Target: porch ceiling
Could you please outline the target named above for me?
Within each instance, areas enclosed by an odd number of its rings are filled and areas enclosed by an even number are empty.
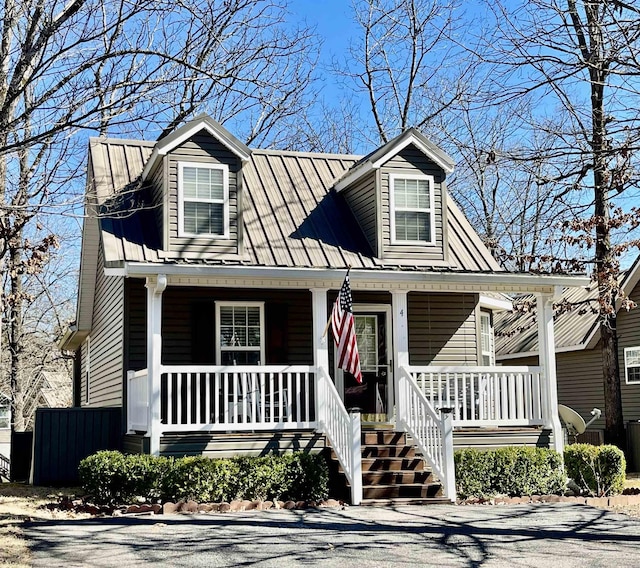
[[[575,287],[588,286],[591,280],[585,276],[567,276],[503,273],[443,272],[408,272],[381,270],[350,270],[351,287],[356,290],[368,290],[387,291],[396,290],[417,291],[482,292],[488,291],[518,294],[526,293],[560,295],[564,287]],[[178,286],[265,288],[308,289],[315,288],[337,289],[341,286],[345,273],[344,269],[303,269],[219,266],[193,266],[140,263],[126,263],[123,268],[105,270],[107,275],[143,278],[163,274],[167,276],[169,285]]]

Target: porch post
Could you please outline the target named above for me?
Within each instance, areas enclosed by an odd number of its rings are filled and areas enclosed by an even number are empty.
[[[326,326],[327,318],[327,288],[313,288],[310,290],[312,295],[313,333],[314,365],[317,369],[323,368],[330,378],[329,367],[328,344],[330,333],[323,337]],[[324,434],[325,428],[325,410],[326,402],[323,397],[323,389],[317,389],[318,379],[316,376],[316,419],[318,423],[318,431]]]
[[[150,455],[159,455],[160,443],[160,403],[162,338],[161,334],[162,312],[162,295],[167,285],[167,277],[161,274],[154,278],[148,276],[145,285],[147,289],[147,368],[149,405],[147,422],[148,430],[147,435],[150,439]]]
[[[393,362],[394,400],[396,411],[396,424],[404,415],[404,410],[401,406],[403,402],[399,394],[399,379],[400,375],[399,368],[409,366],[408,314],[407,316],[407,290],[391,290],[392,299],[393,321],[392,320],[393,340],[393,351],[395,355]]]
[[[544,426],[551,429],[553,433],[553,448],[562,454],[564,446],[563,434],[558,413],[557,386],[554,330],[553,315],[553,296],[546,294],[538,294],[536,297],[537,309],[539,356],[539,361],[542,373],[542,402]]]

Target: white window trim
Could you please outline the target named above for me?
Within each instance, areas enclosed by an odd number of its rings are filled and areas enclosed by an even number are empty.
[[[435,205],[434,192],[435,184],[434,177],[429,175],[409,174],[389,174],[388,188],[390,204],[390,216],[391,244],[415,245],[417,244],[432,245],[436,244],[435,235],[436,230],[435,225]],[[394,183],[396,179],[409,180],[426,180],[429,184],[429,209],[419,208],[402,208],[398,211],[408,211],[425,212],[430,214],[430,240],[400,240],[396,239],[396,224],[395,215],[396,211],[394,193]]]
[[[229,167],[225,164],[212,164],[197,162],[178,162],[178,236],[183,237],[228,239],[230,234],[229,223]],[[221,170],[223,173],[223,197],[222,201],[223,209],[223,229],[224,233],[220,235],[212,233],[189,233],[184,230],[184,206],[183,171],[185,167],[193,167],[202,169]],[[220,204],[221,200],[190,198],[186,201],[193,202]]]
[[[260,307],[260,334],[261,340],[260,349],[260,365],[265,365],[265,345],[266,341],[265,330],[265,317],[264,302],[246,301],[248,302],[236,301],[221,301],[215,303],[216,331],[215,330],[216,352],[216,361],[221,365],[221,354],[223,350],[221,346],[221,339],[220,335],[221,325],[220,309],[223,307],[235,306],[236,307]],[[231,347],[223,349],[225,351],[252,352],[258,350],[254,347]]]
[[[481,311],[480,314],[480,348],[481,358],[484,359],[484,357],[488,355],[490,361],[489,366],[495,366],[495,344],[494,331],[491,312]],[[488,320],[489,335],[489,339],[490,351],[483,351],[482,330],[482,320],[484,319]],[[484,361],[481,362],[484,364]]]
[[[628,374],[629,366],[627,362],[627,357],[628,359],[627,353],[633,350],[640,350],[640,346],[633,346],[624,348],[624,354],[625,376],[625,380],[626,384],[640,384],[640,380],[630,380]],[[636,367],[640,367],[640,365],[632,365],[631,367],[635,368]]]

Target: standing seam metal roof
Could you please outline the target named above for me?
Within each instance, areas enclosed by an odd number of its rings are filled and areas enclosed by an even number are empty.
[[[417,266],[408,258],[405,264],[375,258],[361,228],[343,197],[333,189],[335,181],[357,162],[358,157],[333,154],[317,154],[281,151],[253,150],[250,159],[244,166],[244,210],[243,214],[245,254],[235,260],[172,258],[172,254],[160,250],[161,239],[155,211],[149,207],[150,199],[144,186],[139,182],[141,173],[154,148],[154,142],[93,138],[90,143],[93,184],[98,202],[107,213],[100,218],[101,234],[107,265],[117,265],[125,261],[142,262],[234,263],[270,267],[335,268],[435,270],[490,272],[501,270],[460,210],[448,196],[449,250],[451,267]]]

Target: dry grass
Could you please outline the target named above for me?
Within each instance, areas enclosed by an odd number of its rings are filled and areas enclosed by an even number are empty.
[[[22,525],[25,520],[38,519],[66,519],[79,516],[74,513],[54,511],[45,508],[45,504],[57,501],[61,495],[74,494],[78,490],[70,489],[55,489],[43,487],[36,487],[19,484],[5,483],[0,483],[0,566],[5,567],[26,568],[30,566],[30,552],[22,534]]]

